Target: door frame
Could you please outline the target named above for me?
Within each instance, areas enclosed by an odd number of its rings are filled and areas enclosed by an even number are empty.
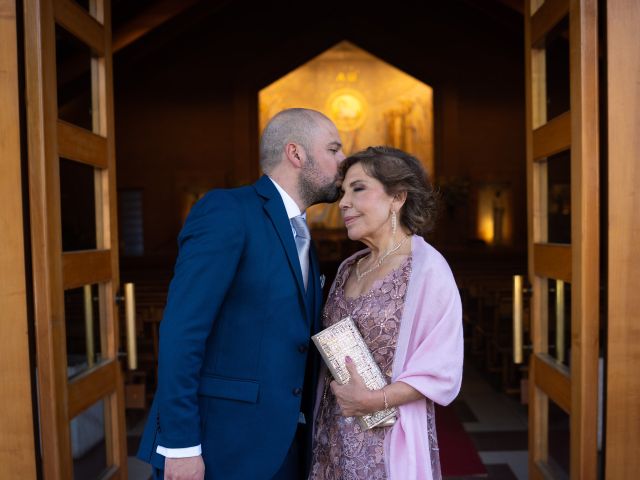
[[[640,188],[640,167],[640,117],[638,113],[640,99],[638,87],[640,82],[640,5],[636,0],[606,0],[607,43],[606,50],[607,68],[608,201],[608,253],[607,262],[608,274],[607,301],[608,308],[606,386],[605,478],[635,478],[640,470],[640,382],[640,289],[640,255],[638,251],[638,239],[640,231]]]
[[[11,478],[35,479],[37,474],[37,459],[32,400],[30,345],[30,329],[28,313],[28,284],[25,257],[22,170],[20,93],[19,76],[18,7],[15,0],[0,0],[0,102],[0,130],[3,140],[0,144],[0,161],[2,165],[0,180],[0,283],[0,365],[3,386],[0,390],[0,461],[3,474]]]

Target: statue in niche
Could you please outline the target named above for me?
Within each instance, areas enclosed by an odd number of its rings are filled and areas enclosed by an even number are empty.
[[[399,101],[399,105],[384,112],[385,128],[385,142],[386,144],[406,151],[415,155],[420,155],[415,151],[417,128],[416,122],[420,119],[415,118],[416,107],[418,102],[405,99]]]

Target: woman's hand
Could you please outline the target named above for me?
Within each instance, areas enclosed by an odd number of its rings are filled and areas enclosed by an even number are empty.
[[[382,409],[384,405],[384,401],[382,393],[378,391],[372,391],[367,388],[362,378],[358,372],[355,364],[350,357],[346,357],[345,361],[345,365],[350,375],[350,381],[344,385],[338,384],[335,380],[331,382],[330,386],[334,394],[341,409],[342,415],[346,417],[359,416],[369,414]]]

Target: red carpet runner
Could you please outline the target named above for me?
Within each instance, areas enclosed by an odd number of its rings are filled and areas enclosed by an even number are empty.
[[[487,476],[487,472],[471,439],[465,430],[452,407],[442,407],[436,404],[436,425],[440,455],[442,473],[443,477],[478,476]]]

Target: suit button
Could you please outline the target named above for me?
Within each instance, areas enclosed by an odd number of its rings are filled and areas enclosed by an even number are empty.
[[[294,396],[300,396],[302,392],[302,389],[300,388],[294,388],[292,392]]]
[[[308,346],[305,344],[300,344],[298,347],[298,351],[301,353],[306,353],[308,350]]]

